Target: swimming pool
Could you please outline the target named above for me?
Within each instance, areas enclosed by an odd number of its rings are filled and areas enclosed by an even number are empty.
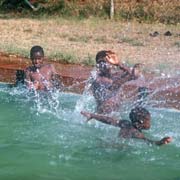
[[[69,93],[55,93],[51,96],[47,98],[47,94],[31,93],[18,87],[11,88],[7,86],[0,86],[0,179],[13,180],[25,179],[28,180],[82,180],[87,180],[130,180],[134,179],[141,180],[180,180],[180,136],[179,132],[180,126],[180,112],[168,109],[149,109],[152,114],[152,128],[144,133],[153,139],[160,139],[165,136],[173,136],[173,143],[159,147],[155,146],[150,146],[141,141],[133,140],[127,141],[123,141],[117,138],[119,129],[93,121],[86,123],[85,118],[81,116],[79,112],[83,109],[93,111],[95,107],[94,102],[90,96],[85,94],[81,95]]]

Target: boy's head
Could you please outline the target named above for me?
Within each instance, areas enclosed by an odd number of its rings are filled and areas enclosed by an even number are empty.
[[[44,52],[42,47],[40,46],[33,46],[30,51],[30,57],[32,61],[32,63],[36,66],[40,66],[38,65],[42,64],[44,56]]]
[[[129,117],[134,127],[136,127],[138,129],[149,129],[150,127],[150,123],[151,117],[149,111],[142,107],[134,107],[136,108],[132,109],[129,115]]]
[[[101,50],[103,51],[99,51],[96,56],[96,64],[101,63],[99,62],[104,61],[110,63],[114,65],[116,65],[120,64],[120,62],[115,52],[114,52],[110,50]]]

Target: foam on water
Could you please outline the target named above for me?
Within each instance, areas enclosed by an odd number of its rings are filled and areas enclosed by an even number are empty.
[[[85,118],[80,113],[81,109],[93,112],[95,108],[95,102],[91,94],[86,92],[82,95],[71,93],[53,92],[48,94],[33,92],[29,92],[25,89],[21,87],[12,88],[6,87],[0,87],[1,116],[0,120],[1,134],[1,143],[0,151],[1,165],[7,163],[6,169],[2,168],[0,173],[0,177],[22,177],[28,177],[31,172],[39,179],[82,179],[82,177],[87,177],[91,179],[118,179],[121,177],[128,180],[135,178],[142,179],[140,174],[142,170],[147,174],[146,179],[163,179],[167,176],[174,178],[178,176],[179,169],[177,170],[180,164],[176,161],[180,157],[179,150],[180,145],[179,122],[180,112],[167,109],[160,109],[148,108],[152,115],[152,125],[151,129],[145,132],[146,136],[155,139],[160,139],[165,136],[172,136],[174,141],[170,144],[162,147],[150,146],[139,140],[123,140],[118,138],[119,129],[93,120],[88,123],[85,122]],[[128,118],[129,108],[126,111],[118,114],[124,118]],[[159,167],[160,172],[154,173],[155,168]],[[164,169],[168,169],[169,174]],[[172,176],[171,172],[175,172]],[[11,171],[11,174],[6,173]],[[16,167],[15,169],[10,167]]]
[[[14,88],[4,87],[0,88],[0,92],[4,95],[1,97],[1,101],[9,102],[13,101],[17,104],[21,104],[23,106],[24,103],[28,104],[30,112],[36,114],[37,116],[46,115],[53,116],[57,119],[63,120],[68,122],[68,121],[79,124],[85,124],[85,119],[80,113],[83,109],[90,112],[94,112],[96,107],[94,99],[91,94],[87,93],[89,91],[85,91],[83,95],[74,94],[74,93],[51,92],[47,93],[37,92],[31,92],[27,91],[27,89],[19,87]],[[174,109],[160,108],[152,108],[147,106],[147,107],[151,113],[152,117],[152,126],[149,132],[155,137],[160,138],[164,136],[170,136],[174,137],[173,143],[179,147],[180,145],[180,137],[178,132],[180,127],[178,121],[180,115],[180,111]],[[107,132],[110,129],[114,129],[113,127],[105,125],[94,120],[88,123],[96,128],[106,129]],[[120,112],[114,115],[121,118],[128,119],[128,115],[131,108],[127,107],[126,111]],[[130,107],[133,105],[131,103]]]

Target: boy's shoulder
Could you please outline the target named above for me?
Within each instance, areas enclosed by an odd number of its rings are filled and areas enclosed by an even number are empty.
[[[120,121],[119,122],[119,126],[122,128],[132,128],[132,123],[128,120],[122,120]]]
[[[34,69],[34,66],[27,66],[29,67],[25,68],[25,72],[29,72],[34,71],[35,67]]]

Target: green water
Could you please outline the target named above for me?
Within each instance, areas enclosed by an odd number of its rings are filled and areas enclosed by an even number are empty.
[[[119,129],[93,121],[87,124],[84,118],[78,112],[83,108],[90,109],[94,109],[94,102],[87,103],[88,97],[72,94],[59,93],[52,99],[48,99],[44,94],[42,99],[26,92],[15,88],[0,87],[0,179],[5,180],[19,180],[23,179],[28,180],[89,180],[174,180],[180,180],[180,137],[179,133],[180,125],[180,112],[168,110],[158,110],[150,109],[152,116],[152,128],[145,135],[154,139],[159,139],[165,136],[173,136],[173,143],[161,147],[153,146],[149,146],[142,142],[137,140],[123,141],[117,138]]]

